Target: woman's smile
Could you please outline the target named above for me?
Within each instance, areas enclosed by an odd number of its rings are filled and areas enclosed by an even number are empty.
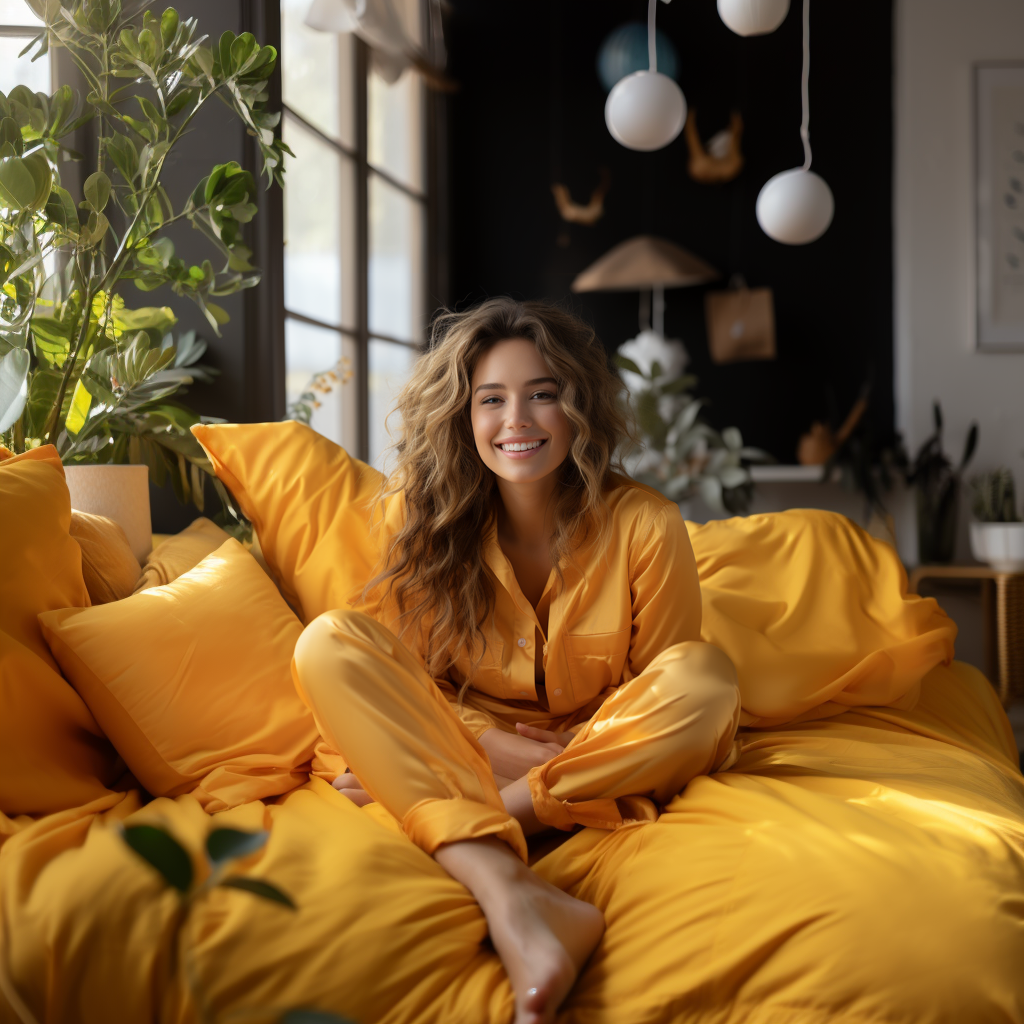
[[[531,457],[546,443],[546,439],[539,438],[527,440],[513,440],[497,442],[496,446],[509,458],[522,459]]]

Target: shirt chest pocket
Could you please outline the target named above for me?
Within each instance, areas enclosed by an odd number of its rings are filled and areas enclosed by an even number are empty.
[[[585,702],[609,687],[615,686],[620,682],[629,648],[631,628],[627,628],[618,631],[593,634],[567,634],[565,639],[570,678],[575,699],[579,702]]]

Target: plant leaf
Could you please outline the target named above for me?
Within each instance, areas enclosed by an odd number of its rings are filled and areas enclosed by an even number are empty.
[[[92,211],[86,225],[80,232],[80,239],[82,246],[87,248],[96,244],[102,239],[109,227],[109,222],[104,214]]]
[[[153,329],[162,332],[177,323],[177,318],[169,307],[144,307],[132,310],[124,309],[114,311],[113,316],[114,325],[120,330],[133,331]]]
[[[208,300],[204,303],[206,309],[218,325],[222,325],[230,321],[230,315],[219,305]]]
[[[24,412],[23,426],[26,437],[37,437],[42,434],[49,414],[54,405],[62,377],[60,371],[38,367],[31,376],[28,397]]]
[[[660,390],[663,395],[676,395],[690,392],[697,385],[697,378],[692,375],[684,375],[672,381],[659,385]]]
[[[251,854],[265,845],[269,837],[269,831],[248,832],[227,828],[213,830],[209,835],[206,844],[207,855],[212,863],[216,865]]]
[[[643,376],[642,372],[635,362],[622,354],[616,353],[614,357],[614,362],[618,368]]]
[[[726,447],[732,451],[739,452],[742,448],[742,434],[738,428],[731,426],[723,429],[721,436]],[[731,484],[726,484],[726,486],[736,486]]]
[[[138,172],[139,166],[139,153],[134,143],[127,135],[115,134],[107,140],[106,151],[126,182],[131,185]]]
[[[92,210],[100,214],[107,204],[111,190],[111,183],[105,172],[97,171],[87,177],[83,187],[83,191],[87,202]]]
[[[76,383],[71,402],[71,406],[65,421],[65,426],[69,434],[77,435],[85,425],[92,402],[92,396],[80,378]]]
[[[698,486],[701,497],[709,507],[719,512],[725,511],[725,508],[722,496],[722,484],[716,477],[710,476],[705,476],[700,481]]]
[[[719,480],[724,488],[733,488],[741,486],[749,482],[750,476],[747,470],[740,467],[725,467],[719,474]]]
[[[59,225],[66,232],[73,235],[78,233],[80,225],[77,210],[73,199],[68,191],[59,186],[54,186],[45,207],[45,213],[48,220]]]
[[[192,883],[193,875],[192,864],[187,852],[173,837],[163,830],[152,826],[141,825],[126,827],[123,831],[123,837],[132,850],[159,872],[168,884],[183,894],[187,892]]]
[[[270,883],[259,879],[242,877],[231,877],[220,883],[219,887],[233,888],[246,891],[270,901],[279,903],[293,910],[297,910],[296,906],[289,896]]]
[[[21,415],[28,397],[28,374],[30,363],[30,355],[25,348],[13,348],[0,361],[0,432],[5,432],[16,422]]]
[[[44,206],[50,194],[52,183],[52,173],[50,166],[42,152],[38,150],[25,157],[11,156],[0,160],[0,205],[11,207],[17,210],[38,210]]]

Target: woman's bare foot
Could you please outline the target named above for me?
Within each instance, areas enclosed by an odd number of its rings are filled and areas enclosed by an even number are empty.
[[[331,785],[338,790],[358,806],[364,806],[374,802],[373,798],[363,789],[362,785],[355,775],[350,773],[345,773],[336,777]]]
[[[589,904],[569,896],[534,874],[501,840],[486,838],[441,846],[434,856],[450,875],[467,886],[476,898],[488,922],[490,937],[509,977],[515,998],[515,1024],[550,1024],[605,930],[601,911]]]

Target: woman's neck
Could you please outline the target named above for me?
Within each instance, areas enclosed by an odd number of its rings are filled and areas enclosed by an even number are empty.
[[[557,474],[553,473],[546,478],[526,484],[513,484],[498,477],[497,482],[501,503],[498,514],[497,528],[501,540],[523,549],[538,548],[547,550],[554,532],[554,498],[557,485]]]

